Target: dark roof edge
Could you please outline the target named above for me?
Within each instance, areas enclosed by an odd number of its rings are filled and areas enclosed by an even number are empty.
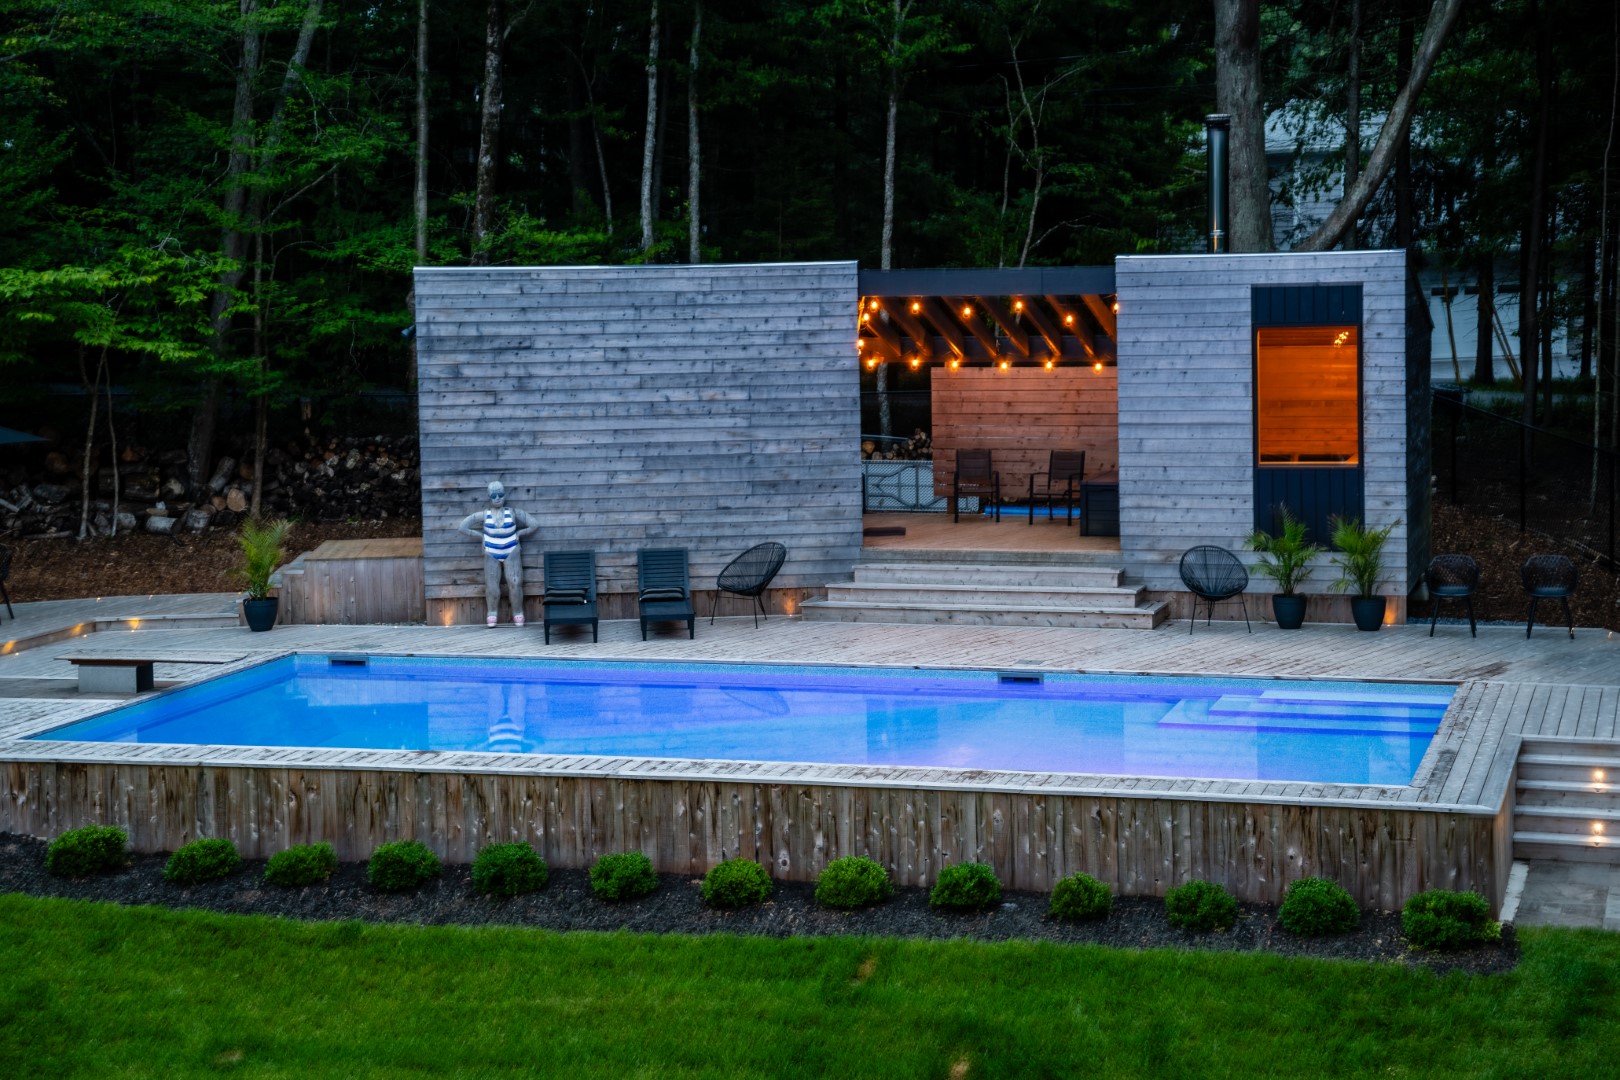
[[[1116,290],[1114,266],[1032,267],[1009,269],[979,268],[952,268],[881,270],[860,269],[859,288],[862,295],[883,296],[973,296],[1052,295],[1061,296],[1113,294]]]

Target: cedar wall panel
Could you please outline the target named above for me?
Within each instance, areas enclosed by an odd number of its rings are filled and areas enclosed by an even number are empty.
[[[1231,549],[1252,566],[1255,557],[1243,549],[1254,516],[1253,355],[1250,290],[1257,285],[1362,284],[1362,409],[1364,495],[1368,524],[1379,527],[1398,521],[1385,550],[1385,590],[1401,602],[1424,568],[1411,560],[1408,443],[1409,439],[1403,252],[1357,251],[1314,254],[1123,256],[1116,260],[1119,313],[1119,448],[1121,552],[1128,566],[1150,589],[1180,593],[1179,558],[1192,545],[1213,544]],[[1327,556],[1319,558],[1305,591],[1320,594],[1337,575]],[[1250,591],[1265,592],[1271,583],[1257,578]]]
[[[1088,365],[1067,365],[1048,371],[1043,368],[968,368],[953,370],[937,367],[932,372],[932,438],[936,495],[949,497],[957,448],[991,449],[993,464],[1000,474],[1004,499],[1027,497],[1030,473],[1047,470],[1049,450],[1085,450],[1087,477],[1119,467],[1118,380],[1113,366],[1098,372]]]
[[[455,531],[460,519],[486,506],[485,484],[497,478],[507,487],[509,504],[539,518],[541,532],[523,545],[526,594],[540,593],[542,553],[548,550],[595,549],[603,594],[633,590],[637,548],[687,547],[694,588],[707,588],[723,565],[745,548],[768,539],[785,543],[790,555],[774,587],[802,591],[848,575],[861,545],[858,361],[854,347],[857,280],[855,263],[534,268],[418,268],[416,277],[425,593],[430,623],[482,614],[483,564],[477,542]]]

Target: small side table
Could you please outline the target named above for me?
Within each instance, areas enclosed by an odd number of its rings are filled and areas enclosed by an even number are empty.
[[[1119,536],[1119,490],[1117,469],[1099,473],[1080,484],[1081,535]]]

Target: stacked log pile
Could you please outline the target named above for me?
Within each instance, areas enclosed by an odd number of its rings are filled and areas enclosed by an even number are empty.
[[[420,516],[418,456],[415,436],[370,436],[287,443],[267,450],[261,512],[264,517],[292,517],[304,520],[370,520]],[[90,528],[95,536],[140,529],[159,534],[235,528],[250,509],[253,490],[252,456],[237,452],[220,458],[207,484],[188,489],[185,451],[128,448],[121,452],[119,467],[103,466],[91,476]],[[78,536],[81,516],[82,464],[53,451],[32,471],[17,465],[0,471],[0,536]]]
[[[866,438],[861,442],[862,460],[908,460],[931,459],[933,455],[930,434],[922,429],[916,429],[910,439],[888,438]]]

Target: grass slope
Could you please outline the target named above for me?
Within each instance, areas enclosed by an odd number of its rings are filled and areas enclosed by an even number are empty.
[[[1620,936],[1594,931],[1523,931],[1523,964],[1509,975],[1437,977],[1425,970],[1244,955],[1011,944],[842,938],[798,939],[560,934],[529,930],[298,922],[3,895],[0,903],[0,1074],[8,1077],[285,1076],[642,1076],[1549,1077],[1610,1075],[1620,1044]]]

